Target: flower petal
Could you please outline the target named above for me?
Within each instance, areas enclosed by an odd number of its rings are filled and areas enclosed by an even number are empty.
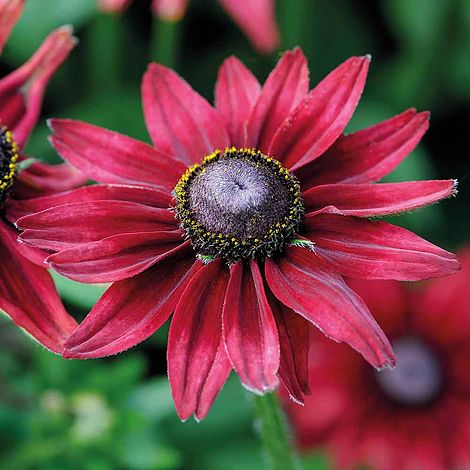
[[[92,180],[107,183],[130,183],[157,186],[172,190],[185,169],[184,165],[167,154],[137,140],[103,128],[78,121],[63,119],[51,119],[49,124],[53,133],[50,139],[53,146],[62,157],[78,168]]]
[[[304,400],[303,395],[310,395],[308,362],[309,348],[309,336],[310,325],[303,317],[281,303],[272,295],[269,295],[269,301],[276,321],[279,334],[280,350],[280,360],[279,375],[283,383],[287,389],[292,400],[299,404],[303,404]]]
[[[346,276],[369,279],[419,280],[451,274],[459,270],[460,266],[454,255],[436,246],[405,229],[380,221],[372,221],[329,214],[322,214],[312,218],[305,219],[306,237],[315,243],[315,253],[326,261],[328,266]]]
[[[16,224],[24,231],[19,239],[29,245],[37,248],[58,251],[69,248],[79,244],[95,241],[114,235],[126,233],[134,233],[167,230],[175,230],[177,226],[173,214],[170,210],[155,208],[131,202],[109,200],[111,201],[94,201],[69,204],[53,207],[38,213],[23,217]]]
[[[170,207],[172,203],[172,197],[165,189],[125,185],[92,185],[69,191],[47,196],[24,200],[20,200],[10,199],[6,207],[7,213],[7,217],[13,222],[26,215],[42,211],[52,207],[81,202],[105,200],[124,201],[147,205],[147,206],[165,209]]]
[[[224,122],[230,137],[232,145],[239,147],[244,147],[247,120],[260,93],[260,85],[256,78],[243,64],[240,60],[232,56],[224,61],[223,65],[220,68],[215,90],[215,106]]]
[[[24,0],[0,0],[0,53],[1,55],[4,46],[14,26],[18,20],[21,15],[24,5]]]
[[[142,87],[143,104],[146,123],[150,135],[155,146],[162,151],[173,155],[185,164],[198,163],[207,155],[218,149],[223,149],[230,145],[230,141],[226,129],[218,112],[200,95],[189,86],[183,79],[170,69],[159,64],[150,64],[148,69],[143,78]]]
[[[261,394],[277,388],[279,382],[277,375],[279,369],[280,353],[279,340],[276,323],[265,293],[262,277],[256,260],[252,260],[248,262],[239,261],[230,267],[230,278],[225,299],[223,317],[223,334],[227,352],[231,362],[242,383],[248,390]]]
[[[100,11],[107,13],[122,13],[128,7],[132,0],[98,0],[98,7]]]
[[[296,48],[292,51],[285,52],[265,82],[258,99],[251,113],[247,126],[247,141],[246,146],[260,149],[265,152],[269,149],[273,136],[289,114],[305,96],[308,92],[309,82],[309,74],[307,60],[300,49]]]
[[[222,334],[222,310],[228,277],[220,259],[200,269],[192,278],[185,290],[177,306],[171,323],[168,342],[168,371],[173,397],[178,415],[184,421],[194,413],[197,419],[202,419],[207,413],[213,401],[228,377],[231,366],[224,349]]]
[[[275,18],[275,5],[274,0],[218,0],[251,41],[256,49],[260,52],[267,54],[273,52],[279,45],[279,34]]]
[[[334,205],[341,214],[361,217],[384,216],[413,210],[436,202],[444,198],[450,197],[456,193],[456,182],[452,180],[430,180],[395,183],[371,184],[330,184],[313,187],[302,193],[308,216],[308,211],[315,211],[328,205]]]
[[[195,262],[187,246],[181,246],[180,250],[172,257],[131,278],[114,283],[103,295],[76,331],[66,342],[64,356],[70,358],[91,358],[102,357],[119,353],[132,347],[148,338],[167,320],[174,309],[187,283],[200,266],[200,262]]]
[[[283,256],[278,260],[267,258],[265,268],[267,282],[274,295],[285,305],[299,313],[316,326],[328,337],[338,342],[345,342],[362,354],[369,363],[378,368],[395,365],[395,361],[391,347],[386,337],[371,315],[363,301],[346,285],[341,277],[335,273],[324,271],[313,253],[303,248],[289,247]]]
[[[269,148],[268,153],[280,161],[288,168],[294,170],[312,161],[321,155],[330,147],[343,131],[350,119],[358,103],[364,87],[370,60],[370,56],[352,57],[335,69],[316,86],[291,114],[276,134]]]
[[[0,102],[3,107],[13,100],[17,101],[17,107],[21,98],[23,104],[21,112],[16,114],[14,121],[7,121],[2,113],[2,121],[13,130],[17,142],[20,148],[24,146],[31,131],[36,124],[39,117],[46,86],[53,75],[69,54],[78,41],[72,34],[72,29],[69,25],[57,29],[50,34],[32,57],[22,66],[0,80]]]
[[[417,145],[429,126],[429,112],[417,113],[415,109],[410,109],[402,113],[367,129],[345,136],[341,136],[327,152],[320,158],[300,169],[297,173],[305,188],[320,184],[335,183],[368,183],[377,181],[392,171]]]
[[[111,236],[101,240],[75,246],[50,256],[46,260],[50,267],[64,276],[79,282],[88,283],[102,283],[119,281],[136,275],[158,262],[170,256],[174,250],[179,248],[182,243],[183,233],[179,230],[167,231],[136,233],[127,233]]]
[[[78,187],[86,183],[88,179],[82,172],[67,163],[52,165],[47,164],[37,161],[27,168],[18,173],[14,188],[14,197],[20,199],[32,198],[42,196],[53,193],[65,191]]]
[[[77,328],[77,323],[65,310],[51,278],[46,269],[40,267],[24,258],[17,250],[17,231],[0,221],[0,249],[2,254],[0,262],[0,309],[9,315],[15,323],[26,331],[47,348],[56,353],[62,353],[64,340]]]

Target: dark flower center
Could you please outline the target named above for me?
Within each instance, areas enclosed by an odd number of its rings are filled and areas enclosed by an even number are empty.
[[[214,257],[219,256],[230,261],[242,258],[271,256],[282,249],[295,235],[304,212],[303,202],[300,195],[300,186],[298,180],[276,160],[251,149],[228,148],[223,151],[217,151],[206,157],[202,162],[189,168],[183,175],[174,190],[176,201],[176,213],[182,228],[200,256]]]
[[[393,347],[397,360],[397,366],[392,370],[387,370],[380,372],[376,372],[376,378],[379,385],[389,398],[403,405],[414,406],[425,405],[432,401],[437,395],[441,389],[442,385],[442,371],[439,361],[434,352],[419,339],[411,337],[406,337],[393,342]]]
[[[2,208],[6,200],[13,185],[16,173],[18,158],[19,160],[18,147],[13,137],[12,132],[7,129],[6,126],[0,126],[0,209]]]

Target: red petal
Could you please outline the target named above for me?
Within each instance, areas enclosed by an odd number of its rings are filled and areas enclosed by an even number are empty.
[[[290,112],[304,98],[308,91],[309,83],[307,61],[301,50],[297,47],[295,50],[286,52],[281,58],[265,82],[259,97],[250,116],[247,127],[247,146],[257,148],[266,152],[269,148],[273,137],[278,129]]]
[[[320,184],[341,182],[342,183],[366,183],[378,181],[393,170],[416,146],[429,126],[429,112],[418,113],[413,109],[409,109],[401,114],[367,129],[345,136],[341,136],[323,156],[301,169],[298,173],[304,187],[309,187]]]
[[[308,163],[323,154],[334,142],[343,131],[350,119],[356,107],[362,93],[365,84],[370,58],[366,57],[352,57],[335,69],[317,85],[292,113],[276,134],[269,148],[268,153],[281,161],[283,165],[294,170]]]
[[[413,210],[436,202],[444,198],[450,197],[456,193],[456,182],[452,180],[433,180],[431,181],[419,181],[396,183],[370,184],[329,184],[310,188],[302,194],[307,211],[317,210],[328,205],[334,205],[341,214],[361,217],[384,216]]]
[[[170,210],[155,208],[131,202],[110,200],[112,201],[95,201],[76,203],[53,207],[44,211],[24,217],[18,220],[17,225],[24,231],[21,235],[21,240],[29,245],[38,248],[58,251],[69,248],[79,244],[95,241],[117,234],[146,232],[177,229],[174,215]]]
[[[217,149],[223,149],[230,145],[230,141],[226,129],[218,112],[200,95],[196,92],[180,77],[172,70],[158,64],[151,64],[144,76],[142,84],[143,105],[147,127],[153,142],[158,149],[171,154],[186,164],[197,163]]]
[[[24,146],[29,134],[36,124],[39,117],[46,86],[53,75],[66,58],[77,42],[72,33],[72,29],[69,25],[57,29],[50,34],[32,57],[24,65],[0,80],[0,103],[14,95],[21,96],[25,107],[14,123],[3,120],[6,125],[13,129],[15,139],[20,147]]]
[[[36,162],[19,173],[14,188],[14,197],[20,199],[31,198],[69,190],[80,186],[87,182],[88,178],[81,172],[67,163],[52,165]]]
[[[274,294],[281,302],[302,315],[320,329],[325,335],[338,342],[345,342],[362,354],[365,359],[375,367],[393,366],[395,362],[391,347],[386,337],[371,315],[363,301],[349,288],[338,274],[324,271],[313,253],[303,248],[289,247],[283,257],[277,261],[267,258],[265,267],[266,278],[270,288]]]
[[[21,15],[24,5],[24,0],[2,0],[0,3],[0,55],[11,31]]]
[[[228,276],[219,259],[200,269],[192,278],[185,290],[177,306],[171,323],[168,344],[168,372],[177,413],[183,421],[194,413],[197,419],[202,419],[207,413],[216,396],[225,382],[231,370],[231,366],[224,349],[222,335],[222,311]]]
[[[17,232],[4,223],[0,221],[0,247],[2,255],[0,262],[0,309],[6,312],[16,324],[25,330],[47,348],[56,353],[62,353],[64,340],[78,327],[75,321],[65,310],[56,291],[54,284],[46,269],[39,267],[26,259],[17,250]]]
[[[328,214],[324,214],[305,220],[305,226],[308,230],[307,237],[316,244],[315,253],[326,260],[328,266],[346,276],[368,279],[419,280],[451,274],[459,270],[460,266],[455,256],[423,239],[405,229],[380,221],[374,222],[367,220]]]
[[[43,211],[52,207],[80,202],[105,200],[124,201],[147,205],[152,207],[161,208],[169,208],[172,203],[172,196],[165,190],[157,188],[144,187],[124,185],[94,185],[84,187],[74,190],[48,196],[25,200],[21,200],[9,199],[8,203],[6,207],[9,220],[15,221],[24,216],[30,214]]]
[[[256,393],[262,393],[277,388],[278,384],[277,374],[279,369],[280,353],[279,341],[276,323],[274,318],[264,290],[263,280],[256,261],[250,260],[249,264],[242,261],[233,264],[230,269],[230,279],[228,284],[223,313],[223,329],[224,339],[228,355],[232,364],[242,383],[248,389]]]
[[[309,347],[309,333],[310,325],[303,317],[281,303],[271,295],[269,301],[276,321],[279,334],[280,350],[280,360],[279,375],[283,383],[287,389],[292,400],[300,404],[304,403],[303,395],[310,395],[308,363]]]
[[[185,169],[184,165],[167,154],[139,141],[115,132],[79,121],[60,119],[53,119],[48,122],[54,133],[51,138],[51,143],[62,157],[78,168],[92,180],[107,183],[123,183],[146,184],[163,187],[171,191],[174,187]]]
[[[215,105],[221,116],[229,133],[232,145],[239,147],[244,147],[247,120],[260,92],[260,86],[255,76],[245,67],[241,61],[234,57],[229,57],[220,68],[215,90]]]
[[[260,52],[267,54],[274,51],[279,46],[279,34],[275,18],[275,5],[274,0],[218,0],[251,41],[256,49]]]
[[[136,276],[113,284],[102,296],[86,318],[66,343],[64,356],[71,358],[95,358],[116,354],[132,347],[148,338],[165,322],[173,311],[188,281],[200,267],[200,263],[194,261],[190,251],[186,246],[182,246],[177,255],[156,265]]]
[[[138,233],[127,233],[111,236],[101,240],[76,246],[50,256],[47,260],[51,268],[63,275],[78,282],[89,283],[99,283],[119,281],[136,275],[158,262],[170,256],[174,250],[179,248],[182,243],[182,231],[169,231]]]

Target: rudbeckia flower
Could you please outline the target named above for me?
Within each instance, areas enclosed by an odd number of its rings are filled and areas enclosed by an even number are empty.
[[[30,164],[22,154],[22,148],[39,117],[42,100],[47,83],[55,71],[65,59],[76,43],[69,27],[64,27],[53,32],[28,62],[0,80],[0,290],[0,308],[18,325],[49,349],[57,353],[62,353],[64,341],[77,326],[75,320],[67,314],[56,291],[52,280],[43,263],[44,255],[40,252],[20,245],[17,241],[18,233],[13,224],[17,217],[28,212],[21,209],[22,201],[32,196],[50,194],[83,184],[84,176],[67,164],[52,166],[37,162]],[[0,0],[0,48],[20,16],[23,2],[14,0]]]
[[[418,289],[411,289],[396,281],[351,281],[350,285],[364,300],[391,340],[397,359],[396,369],[378,372],[370,368],[355,354],[347,348],[324,340],[318,335],[312,336],[310,371],[310,385],[312,392],[301,411],[286,403],[299,444],[306,450],[317,447],[326,448],[338,469],[369,468],[373,470],[407,470],[424,469],[441,470],[470,468],[470,383],[468,377],[468,365],[470,357],[470,247],[461,252],[463,270],[456,275],[430,281]]]
[[[275,4],[274,0],[219,0],[219,2],[252,43],[255,48],[260,52],[267,53],[273,52],[279,45],[279,33],[275,18]],[[186,11],[188,0],[153,0],[152,5],[153,12],[165,21],[178,21],[183,17]],[[100,9],[107,12],[121,12],[126,9],[132,0],[98,0]]]
[[[314,324],[330,338],[349,344],[377,368],[395,365],[391,346],[361,299],[346,284],[341,275],[370,278],[420,279],[452,273],[460,267],[454,256],[406,230],[368,217],[394,214],[430,204],[455,193],[454,180],[373,184],[397,165],[416,145],[428,126],[428,114],[410,110],[366,130],[346,136],[341,135],[361,96],[369,64],[369,57],[351,57],[309,91],[308,66],[302,52],[298,49],[285,53],[262,87],[248,69],[235,57],[227,59],[219,71],[214,108],[173,71],[161,65],[151,64],[143,79],[142,89],[145,118],[154,146],[86,123],[61,119],[51,120],[52,144],[63,158],[102,184],[31,202],[29,210],[38,213],[19,219],[24,244],[54,252],[47,260],[52,268],[74,280],[91,283],[114,282],[65,345],[66,358],[93,358],[119,353],[150,337],[174,312],[168,339],[168,372],[178,415],[184,420],[194,413],[198,419],[203,418],[232,369],[236,371],[246,389],[262,394],[277,387],[280,379],[299,403],[307,391],[308,324]]]

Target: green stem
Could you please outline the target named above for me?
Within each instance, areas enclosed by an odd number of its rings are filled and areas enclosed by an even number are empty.
[[[87,47],[87,51],[89,64],[91,86],[94,91],[98,91],[109,88],[110,84],[117,85],[121,78],[122,37],[125,37],[122,30],[123,26],[121,15],[111,14],[98,14],[95,18],[91,27]]]
[[[274,393],[270,393],[263,396],[254,396],[253,400],[255,413],[257,420],[257,426],[265,451],[267,454],[271,470],[300,470],[300,463],[298,458],[294,451],[289,434],[285,417],[279,405],[278,399]]]
[[[155,14],[152,27],[152,44],[151,59],[156,61],[171,68],[176,68],[179,53],[181,37],[181,29],[179,26],[180,21],[165,21],[158,18]]]

